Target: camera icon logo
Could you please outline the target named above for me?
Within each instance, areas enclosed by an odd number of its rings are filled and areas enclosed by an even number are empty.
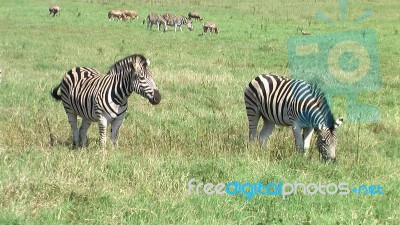
[[[372,29],[360,29],[319,35],[312,35],[301,37],[295,37],[288,40],[287,46],[290,74],[291,78],[304,80],[317,85],[325,94],[330,103],[333,96],[344,95],[347,97],[347,116],[349,121],[356,122],[374,122],[380,120],[380,110],[376,107],[359,101],[358,96],[363,93],[375,91],[381,89],[381,74],[379,57],[376,39],[376,32]],[[316,16],[321,18],[321,13]]]

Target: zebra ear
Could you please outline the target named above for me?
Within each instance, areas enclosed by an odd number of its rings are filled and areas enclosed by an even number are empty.
[[[344,119],[345,118],[341,117],[339,118],[335,121],[334,128],[338,128],[344,121]]]
[[[133,61],[131,62],[133,70],[136,71],[138,71],[141,66],[140,63],[140,61],[136,60],[138,61]]]
[[[150,66],[150,61],[151,60],[147,59],[146,60],[147,67]]]

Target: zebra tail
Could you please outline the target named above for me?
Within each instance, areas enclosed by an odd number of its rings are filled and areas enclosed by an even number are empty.
[[[58,101],[61,100],[62,100],[61,94],[58,94],[58,90],[60,89],[61,83],[56,86],[52,88],[50,93],[54,99]]]

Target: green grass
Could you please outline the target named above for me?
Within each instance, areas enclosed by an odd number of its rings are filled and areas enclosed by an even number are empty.
[[[355,27],[376,29],[382,74],[382,88],[377,92],[362,94],[362,101],[380,107],[381,121],[374,123],[351,123],[346,121],[338,131],[340,140],[337,150],[338,165],[323,164],[316,150],[312,149],[310,161],[295,154],[291,128],[276,127],[267,145],[268,151],[260,151],[257,146],[248,145],[247,121],[243,100],[243,89],[252,78],[266,71],[288,75],[286,45],[288,39],[299,35],[298,26],[317,35],[336,31],[314,18],[315,12],[322,11],[335,22],[339,24],[338,1],[234,1],[222,0],[217,3],[200,1],[72,1],[0,1],[0,68],[3,74],[0,87],[0,224],[281,224],[400,224],[399,138],[400,134],[400,120],[397,91],[400,87],[398,58],[400,5],[397,1],[349,1],[348,21],[353,21],[367,9],[372,9],[373,15]],[[89,66],[105,72],[115,61],[133,53],[141,53],[151,60],[151,69],[163,98],[160,105],[152,106],[139,95],[131,95],[129,109],[119,135],[118,147],[112,149],[109,142],[106,151],[99,151],[97,123],[89,129],[89,147],[85,150],[72,150],[69,124],[61,103],[53,100],[48,91],[60,81],[64,72],[75,66]],[[248,202],[243,195],[189,195],[187,183],[192,178],[205,183],[226,183],[237,180],[241,182],[313,182],[332,183],[347,182],[351,186],[381,184],[384,188],[384,195],[292,195],[283,200],[277,196],[256,196]],[[195,22],[195,30],[191,33],[185,28],[183,33],[148,31],[142,21],[149,12],[185,14],[192,10],[199,11],[208,20],[216,21],[221,30],[219,35],[201,35],[201,22]],[[118,7],[139,10],[140,19],[132,22],[108,21],[107,12]],[[333,110],[336,116],[345,116],[347,104],[343,97],[336,97]],[[47,10],[50,4],[61,4],[61,16],[50,17]]]

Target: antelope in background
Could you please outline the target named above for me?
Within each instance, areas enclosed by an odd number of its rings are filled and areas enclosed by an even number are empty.
[[[50,11],[49,15],[53,14],[53,18],[56,14],[60,15],[60,7],[56,5],[53,5],[49,7],[49,13]]]
[[[198,20],[203,20],[203,16],[202,18],[201,15],[197,12],[190,12],[189,11],[188,16],[189,19],[193,19],[197,21]]]
[[[119,20],[126,20],[127,18],[125,14],[121,12],[123,11],[120,10],[112,10],[108,12],[108,16],[109,20],[117,18],[115,19]]]
[[[131,10],[120,10],[122,14],[123,13],[126,17],[126,18],[130,18],[131,20],[135,19],[139,19],[139,15],[137,11]]]
[[[304,37],[305,36],[311,35],[311,33],[309,32],[305,32],[302,27],[298,27],[298,29]]]
[[[204,32],[203,34],[207,33],[207,31],[209,31],[211,35],[212,31],[213,32],[216,34],[220,33],[219,32],[217,25],[213,22],[207,22],[203,24],[203,32]]]

